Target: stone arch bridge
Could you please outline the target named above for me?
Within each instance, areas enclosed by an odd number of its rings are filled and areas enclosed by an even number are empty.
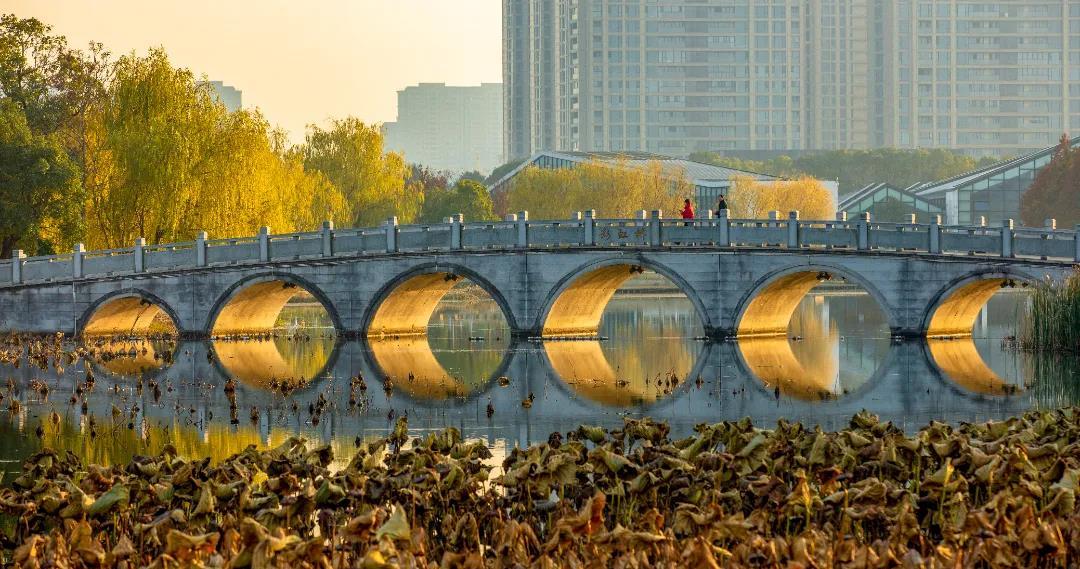
[[[394,218],[377,228],[337,229],[327,222],[319,232],[273,234],[264,227],[256,237],[210,240],[203,232],[192,242],[148,246],[140,239],[130,248],[88,252],[78,245],[71,254],[26,258],[20,253],[0,264],[0,331],[79,334],[144,332],[156,316],[166,314],[183,336],[201,337],[271,330],[283,306],[302,289],[323,303],[341,337],[422,335],[439,300],[462,278],[481,286],[498,304],[516,337],[570,337],[595,335],[605,306],[621,283],[648,269],[671,280],[691,300],[710,339],[784,334],[798,301],[822,280],[841,279],[865,289],[881,306],[893,335],[907,337],[967,334],[984,302],[1000,287],[1064,277],[1080,257],[1080,233],[1071,230],[1014,228],[1010,220],[999,226],[943,227],[936,218],[927,223],[873,223],[865,213],[859,220],[800,220],[797,213],[765,220],[729,220],[726,210],[694,221],[670,220],[655,212],[632,219],[596,219],[590,211],[567,220],[531,221],[525,211],[500,222],[464,223],[460,215],[435,225],[398,225]]]

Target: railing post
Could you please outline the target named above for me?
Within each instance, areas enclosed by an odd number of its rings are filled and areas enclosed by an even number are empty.
[[[270,234],[270,228],[267,226],[262,226],[259,230],[258,238],[259,250],[259,258],[260,262],[269,262],[271,255],[269,238]]]
[[[85,247],[83,243],[78,243],[73,246],[72,269],[72,274],[73,278],[78,279],[84,277],[84,261]]]
[[[139,273],[144,272],[145,268],[144,258],[145,238],[140,237],[135,240],[134,247],[134,272]]]
[[[721,247],[728,247],[731,245],[730,236],[730,209],[722,209],[718,211],[718,224],[717,222],[719,236],[717,245]]]
[[[206,231],[199,231],[196,236],[196,244],[195,248],[196,254],[196,267],[203,267],[207,266],[207,245],[208,235]]]
[[[848,216],[846,211],[838,211],[836,214],[836,221],[841,222],[847,222],[848,220]]]
[[[520,248],[528,248],[528,212],[523,210],[517,213],[517,246]]]
[[[858,222],[858,237],[857,246],[858,250],[869,250],[869,225],[871,217],[870,212],[864,212],[860,214],[860,218]]]
[[[18,250],[14,250],[12,256],[12,283],[17,284],[22,282],[22,270],[23,260],[27,257],[22,249]]]
[[[788,226],[788,233],[787,244],[788,248],[800,248],[799,221],[799,211],[795,210],[790,212],[789,211]]]
[[[584,212],[584,219],[583,223],[584,231],[584,246],[591,246],[595,245],[595,225],[594,221],[595,217],[595,210],[588,210]]]
[[[398,219],[396,216],[390,216],[384,224],[386,236],[386,251],[390,253],[397,251]]]
[[[1075,246],[1074,261],[1080,264],[1080,224],[1077,224],[1074,228],[1074,236]]]
[[[941,254],[941,249],[940,241],[941,237],[941,215],[933,215],[928,229],[929,239],[928,252],[931,254]]]
[[[706,211],[706,219],[711,220],[715,219],[715,214],[714,210],[710,209]]]
[[[1001,256],[1003,257],[1010,258],[1014,256],[1013,251],[1014,227],[1014,221],[1011,219],[1002,220],[1001,239]]]
[[[457,213],[450,218],[451,227],[451,241],[450,248],[456,250],[462,248],[462,235],[463,213]]]
[[[661,246],[661,221],[663,217],[662,210],[652,210],[650,222],[650,246],[657,247]]]
[[[649,215],[647,211],[645,210],[639,210],[638,214],[638,218],[642,220],[646,220],[649,219]]]
[[[333,256],[334,253],[333,249],[334,225],[332,221],[327,220],[322,223],[322,256],[327,257]]]

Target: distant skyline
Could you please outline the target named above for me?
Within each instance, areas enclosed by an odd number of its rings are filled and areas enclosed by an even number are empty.
[[[292,141],[301,141],[306,124],[326,125],[328,119],[355,116],[370,124],[395,120],[397,91],[422,82],[442,82],[452,85],[478,85],[482,82],[501,82],[501,0],[313,0],[302,3],[284,0],[179,1],[111,0],[0,0],[0,12],[38,18],[66,37],[71,47],[84,48],[90,40],[100,42],[117,57],[132,51],[143,55],[150,47],[163,46],[174,65],[191,69],[197,77],[222,81],[243,91],[244,108],[260,108],[271,123],[287,130]]]

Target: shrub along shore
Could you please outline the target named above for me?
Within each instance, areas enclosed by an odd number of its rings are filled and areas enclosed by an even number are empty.
[[[28,459],[11,487],[0,490],[4,562],[27,567],[383,567],[643,567],[791,566],[795,567],[958,566],[1075,566],[1080,558],[1080,517],[1075,506],[1080,474],[1080,407],[1030,413],[1001,422],[952,426],[934,422],[911,436],[865,412],[852,418],[849,429],[830,433],[786,422],[764,431],[746,420],[699,426],[694,436],[672,441],[665,423],[628,419],[617,431],[585,426],[572,432],[552,434],[547,443],[513,451],[496,467],[484,443],[463,441],[455,429],[411,439],[403,418],[389,437],[365,444],[346,468],[332,471],[330,450],[293,439],[272,450],[247,449],[217,464],[178,457],[171,449],[112,468],[83,464],[73,455],[45,451]]]

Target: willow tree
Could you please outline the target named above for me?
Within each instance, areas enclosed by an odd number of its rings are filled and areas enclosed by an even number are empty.
[[[737,176],[732,179],[731,189],[726,197],[732,217],[747,219],[767,219],[770,211],[779,211],[785,218],[789,211],[798,210],[801,218],[814,220],[834,219],[836,205],[831,193],[821,182],[813,178],[805,177],[788,181],[758,181],[748,176]]]
[[[340,193],[323,176],[304,171],[300,156],[286,152],[282,135],[273,132],[261,113],[243,110],[231,113],[215,98],[207,84],[196,80],[190,70],[173,68],[163,50],[153,50],[145,57],[130,55],[120,59],[103,103],[92,110],[91,126],[87,131],[86,183],[87,193],[88,246],[115,247],[130,245],[135,238],[144,237],[153,242],[191,240],[200,229],[216,236],[252,235],[263,224],[280,233],[312,228],[323,218],[347,219],[349,212]]]
[[[402,223],[412,222],[419,215],[423,199],[421,193],[412,190],[405,184],[410,172],[401,154],[384,151],[382,134],[378,128],[351,117],[334,121],[328,131],[313,125],[309,127],[304,144],[301,148],[305,168],[322,174],[341,192],[353,215],[352,222],[359,226],[377,225],[391,216],[397,216]]]
[[[666,168],[659,161],[651,161],[643,165],[633,165],[625,161],[612,163],[592,160],[567,169],[543,169],[531,166],[521,171],[513,180],[509,193],[509,205],[512,211],[528,210],[534,219],[563,219],[575,211],[596,210],[599,217],[622,218],[634,217],[639,210],[661,209],[673,214],[680,210],[684,199],[693,197],[694,186],[682,171]]]

